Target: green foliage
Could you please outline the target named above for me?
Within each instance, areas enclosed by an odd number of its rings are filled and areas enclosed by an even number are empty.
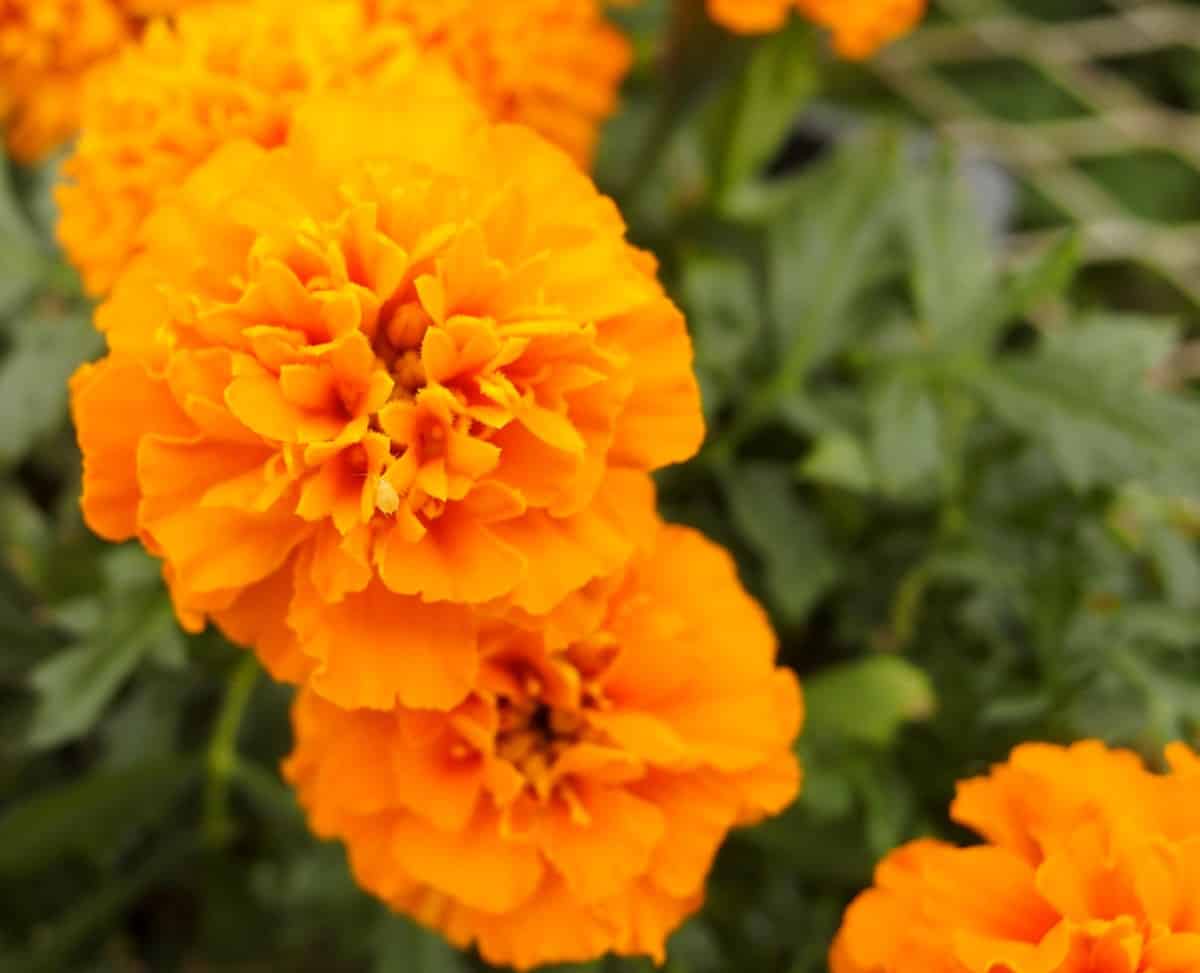
[[[868,882],[878,856],[917,834],[954,834],[945,815],[955,779],[978,772],[1020,740],[1099,737],[1155,755],[1166,741],[1200,735],[1200,439],[1200,406],[1193,389],[1164,381],[1166,363],[1197,324],[1082,307],[1072,282],[1080,246],[1071,234],[1017,266],[979,216],[962,164],[912,131],[864,124],[818,161],[794,166],[782,150],[796,112],[827,80],[813,31],[799,24],[757,43],[700,30],[675,59],[687,81],[711,68],[708,86],[660,82],[653,59],[671,21],[662,2],[622,13],[635,37],[640,66],[602,154],[602,180],[617,188],[634,237],[658,252],[667,287],[689,314],[711,433],[701,457],[662,476],[664,512],[728,544],[778,630],[782,659],[805,677],[808,719],[800,750],[806,773],[803,798],[779,818],[734,836],[719,858],[704,911],[672,940],[667,973],[818,972],[846,901]],[[48,172],[0,172],[0,783],[0,970],[76,973],[223,969],[299,973],[469,973],[486,967],[370,901],[352,882],[342,849],[313,839],[277,769],[289,746],[288,691],[254,675],[241,652],[214,635],[180,632],[153,561],[133,546],[113,548],[91,537],[78,518],[78,459],[66,413],[66,377],[102,347],[74,281],[53,255],[46,224]],[[561,973],[645,973],[651,963],[607,959]]]

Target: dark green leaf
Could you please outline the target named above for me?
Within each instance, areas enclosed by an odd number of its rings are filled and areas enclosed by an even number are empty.
[[[0,816],[0,875],[29,875],[69,857],[81,856],[97,860],[110,858],[117,853],[124,838],[151,824],[171,806],[195,772],[196,762],[173,759],[117,771],[96,772],[30,797]]]
[[[743,183],[755,177],[778,149],[808,100],[815,93],[819,80],[817,69],[817,46],[812,28],[799,18],[794,18],[787,27],[762,39],[738,79],[726,88],[710,113],[704,132],[708,159],[712,170],[713,193],[719,200]]]
[[[12,335],[13,347],[0,363],[0,468],[23,456],[36,441],[62,426],[66,422],[68,396],[67,381],[78,365],[94,356],[102,347],[102,338],[93,328],[87,315],[78,312],[58,315],[31,314],[14,323]]]
[[[765,568],[766,586],[773,607],[786,622],[796,624],[804,622],[815,603],[837,578],[837,563],[815,515],[801,504],[786,467],[747,463],[726,481],[731,515],[746,541],[762,559]]]
[[[782,361],[783,382],[789,389],[857,336],[849,310],[875,281],[880,257],[892,229],[899,170],[898,138],[886,131],[852,141],[833,159],[804,176],[788,208],[771,226],[768,233],[768,299]]]
[[[408,920],[398,917],[390,917],[380,924],[375,943],[373,973],[468,973],[469,967],[464,956],[435,934]]]
[[[1170,332],[1148,321],[1098,318],[1044,338],[1033,354],[1011,358],[968,379],[998,416],[1019,431],[1043,443],[1066,479],[1077,489],[1143,479],[1170,489],[1192,490],[1200,474],[1200,441],[1180,433],[1200,424],[1200,406],[1182,396],[1151,388],[1146,372],[1170,344]]]
[[[28,741],[34,747],[55,746],[86,733],[142,661],[152,654],[169,659],[182,653],[182,637],[169,602],[164,594],[155,563],[134,546],[110,551],[105,561],[108,589],[103,599],[76,605],[75,620],[88,626],[82,642],[46,660],[34,670],[29,680],[39,695]]]

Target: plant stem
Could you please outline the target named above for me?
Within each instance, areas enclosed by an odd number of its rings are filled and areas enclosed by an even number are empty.
[[[205,832],[208,842],[217,847],[225,846],[232,834],[233,826],[229,808],[229,787],[237,762],[236,744],[241,724],[258,677],[259,667],[254,656],[248,652],[230,676],[224,700],[216,721],[207,753],[207,785],[205,799]]]

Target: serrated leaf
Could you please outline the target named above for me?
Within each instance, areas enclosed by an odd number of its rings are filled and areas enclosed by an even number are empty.
[[[802,506],[794,489],[792,478],[785,467],[766,464],[746,464],[731,475],[725,484],[732,518],[746,541],[762,559],[768,596],[776,613],[788,624],[799,624],[805,620],[816,602],[837,579],[837,563],[816,517]]]
[[[1032,354],[1016,356],[967,377],[968,381],[995,413],[1009,425],[1043,444],[1068,482],[1077,490],[1141,479],[1166,489],[1192,490],[1200,474],[1200,443],[1182,432],[1200,424],[1200,406],[1182,396],[1150,387],[1145,373],[1169,345],[1169,332],[1149,322],[1106,318],[1086,321],[1072,329],[1046,337]]]
[[[780,382],[786,390],[800,385],[804,377],[856,337],[849,312],[857,300],[876,283],[880,257],[892,231],[899,170],[899,139],[886,131],[850,142],[833,158],[805,174],[788,208],[768,229],[768,301],[780,355],[784,356]]]
[[[787,27],[763,38],[735,82],[727,87],[710,112],[704,127],[706,155],[710,163],[714,196],[719,199],[757,175],[775,153],[807,102],[817,91],[818,79],[815,36],[810,25],[795,17]]]
[[[831,667],[809,678],[805,686],[808,733],[831,735],[879,746],[888,746],[904,724],[928,719],[936,710],[936,695],[928,676],[920,669],[900,656],[874,656],[864,660]]]
[[[942,340],[943,349],[952,353],[967,350],[985,350],[1003,326],[1023,316],[1042,302],[1062,295],[1069,285],[1078,267],[1081,253],[1080,235],[1075,232],[1067,232],[1035,259],[1012,275],[1005,283],[997,287],[993,295],[983,301],[981,308],[964,316]]]
[[[59,428],[66,422],[68,393],[67,381],[76,368],[99,352],[103,344],[102,338],[92,326],[86,314],[77,312],[59,316],[29,315],[14,323],[12,330],[12,348],[0,363],[0,468],[21,458],[40,438]]]
[[[195,773],[197,762],[174,758],[122,770],[96,772],[34,795],[0,815],[0,875],[26,876],[75,855],[99,861],[114,856],[124,838],[152,824],[174,801]]]
[[[29,681],[38,694],[37,704],[27,738],[33,747],[53,747],[86,733],[143,660],[153,653],[169,658],[182,652],[182,636],[151,559],[133,546],[109,552],[105,561],[106,592],[94,606],[96,612],[87,612],[79,620],[86,623],[84,641],[51,657],[32,671]]]
[[[968,320],[994,289],[996,278],[996,259],[994,247],[962,181],[961,174],[953,158],[944,153],[930,165],[915,173],[911,172],[904,191],[904,234],[910,257],[910,284],[921,331],[938,339],[952,334]]]

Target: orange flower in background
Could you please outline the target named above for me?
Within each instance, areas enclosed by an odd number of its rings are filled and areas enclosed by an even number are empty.
[[[368,28],[358,0],[260,0],[249,4],[238,1],[185,10],[173,23],[154,23],[141,41],[92,77],[84,104],[81,139],[63,171],[69,183],[58,188],[60,239],[91,294],[104,294],[137,249],[142,226],[153,207],[181,185],[198,165],[226,142],[241,137],[272,148],[286,141],[291,111],[302,97],[321,90],[393,90],[401,97],[407,79],[419,68],[427,88],[440,77],[447,87],[457,84],[450,71],[421,57],[409,32],[399,27]]]
[[[447,57],[483,103],[493,119],[528,125],[569,153],[582,165],[590,164],[600,123],[615,110],[619,88],[633,58],[628,40],[604,19],[601,0],[438,0],[360,0],[377,23],[400,23],[412,29],[427,48]]]
[[[543,963],[589,960],[609,951],[663,957],[665,937],[701,904],[706,873],[727,831],[783,809],[798,793],[799,769],[791,748],[803,715],[799,687],[792,672],[775,667],[775,641],[764,614],[739,584],[728,554],[689,528],[663,527],[653,553],[639,558],[603,603],[602,612],[572,641],[558,647],[535,630],[495,622],[484,630],[482,667],[475,692],[451,713],[343,711],[306,689],[294,706],[295,750],[284,767],[318,835],[345,841],[357,881],[399,911],[441,931],[459,947],[476,943],[487,961],[526,969]]]
[[[911,31],[924,14],[927,0],[707,0],[711,17],[729,29],[741,33],[765,33],[780,29],[786,22],[790,12],[795,9],[804,16],[831,31],[836,49],[844,58],[859,59],[869,57],[883,46]]]
[[[93,530],[114,541],[137,536],[161,558],[180,620],[194,630],[213,617],[235,641],[253,643],[275,676],[311,680],[317,691],[344,706],[446,708],[460,703],[475,683],[480,613],[560,614],[566,627],[579,609],[568,598],[595,579],[616,573],[653,534],[653,487],[645,472],[692,456],[704,433],[685,323],[656,280],[652,258],[628,245],[619,213],[570,159],[526,128],[488,125],[472,100],[425,86],[419,71],[395,104],[350,97],[318,97],[298,110],[285,146],[270,150],[244,140],[225,145],[146,225],[145,250],[122,276],[97,317],[111,353],[73,378],[73,410],[84,460],[83,511]]]
[[[8,152],[20,162],[38,162],[72,137],[78,129],[80,103],[85,80],[95,67],[105,62],[139,34],[149,17],[178,10],[196,0],[0,0],[0,122],[5,130]]]
[[[99,62],[108,57],[132,36],[132,24],[112,0],[0,0],[0,119],[5,127],[8,152],[21,162],[32,163],[46,156],[75,133],[78,121],[79,99],[84,75]]]
[[[1038,744],[1022,745],[988,777],[962,782],[952,809],[953,818],[984,836],[988,844],[962,849],[934,840],[917,841],[891,854],[877,869],[875,886],[851,904],[831,955],[832,973],[1192,973],[1200,968],[1200,767],[1194,752],[1179,744],[1168,749],[1169,774],[1150,774],[1136,755],[1087,741],[1068,748]]]

